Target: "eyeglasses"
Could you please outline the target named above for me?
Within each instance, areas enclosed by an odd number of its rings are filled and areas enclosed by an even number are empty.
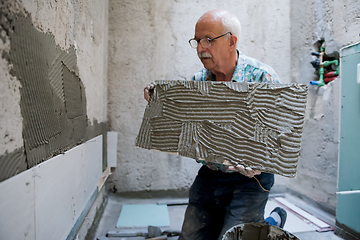
[[[197,48],[197,47],[200,42],[200,45],[204,48],[209,48],[211,46],[211,42],[228,34],[232,35],[232,33],[231,32],[227,32],[217,37],[213,38],[205,38],[199,39],[193,38],[189,40],[189,43],[192,48]]]

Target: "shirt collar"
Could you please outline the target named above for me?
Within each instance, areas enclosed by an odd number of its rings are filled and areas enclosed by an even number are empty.
[[[236,50],[237,52],[237,59],[236,64],[233,75],[232,76],[231,82],[237,82],[237,78],[236,75],[243,69],[241,69],[243,65],[244,61],[244,58],[242,53],[238,50]],[[216,81],[216,76],[209,70],[206,71],[205,80],[208,81]]]

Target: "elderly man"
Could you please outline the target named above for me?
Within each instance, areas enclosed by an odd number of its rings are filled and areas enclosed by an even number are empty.
[[[203,165],[190,189],[189,198],[189,204],[186,211],[180,239],[200,240],[221,239],[223,234],[230,228],[241,223],[252,222],[264,222],[264,211],[270,190],[274,183],[274,175],[239,166],[235,167],[216,163],[210,163],[198,160]],[[278,77],[272,68],[254,59],[247,57],[237,50],[240,33],[240,24],[237,18],[230,12],[223,10],[211,10],[200,17],[195,26],[195,37],[189,40],[191,47],[195,48],[204,68],[193,76],[192,80],[199,81],[222,81],[279,83]],[[265,221],[272,225],[283,227],[286,217],[286,211],[277,207]],[[144,90],[144,98],[149,101],[153,85],[149,84]]]

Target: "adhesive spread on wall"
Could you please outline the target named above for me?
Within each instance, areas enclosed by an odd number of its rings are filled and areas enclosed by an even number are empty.
[[[23,171],[25,171],[27,168],[26,158],[24,149],[23,147],[19,149],[7,154],[0,156],[0,181],[4,180]]]
[[[147,149],[154,149],[166,152],[175,153],[186,157],[229,165],[236,165],[240,164],[260,171],[278,174],[289,177],[295,177],[300,149],[301,139],[308,89],[307,85],[295,84],[238,83],[234,82],[205,82],[176,80],[174,81],[157,81],[151,100],[145,110],[143,121],[136,142],[137,146]]]
[[[21,83],[20,93],[21,97],[20,106],[23,119],[23,131],[24,147],[17,151],[0,157],[0,182],[26,169],[34,166],[51,157],[67,150],[91,137],[101,134],[102,130],[93,134],[86,131],[100,130],[87,125],[85,89],[78,72],[76,54],[73,47],[66,51],[61,49],[55,42],[53,35],[40,32],[33,26],[30,16],[26,16],[21,13],[14,14],[6,9],[1,8],[0,12],[2,17],[0,26],[10,41],[10,52],[2,51],[2,55],[12,66],[11,72]]]

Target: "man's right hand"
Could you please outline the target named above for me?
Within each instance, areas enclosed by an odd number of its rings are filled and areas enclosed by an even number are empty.
[[[152,94],[154,90],[155,84],[156,83],[148,83],[144,89],[144,99],[147,101],[149,101]]]
[[[236,167],[232,166],[229,166],[229,170],[233,170],[237,171],[241,174],[246,176],[250,178],[255,177],[253,176],[257,175],[261,174],[261,171],[257,170],[253,170],[253,169],[249,167],[245,167],[242,165],[237,165]]]

